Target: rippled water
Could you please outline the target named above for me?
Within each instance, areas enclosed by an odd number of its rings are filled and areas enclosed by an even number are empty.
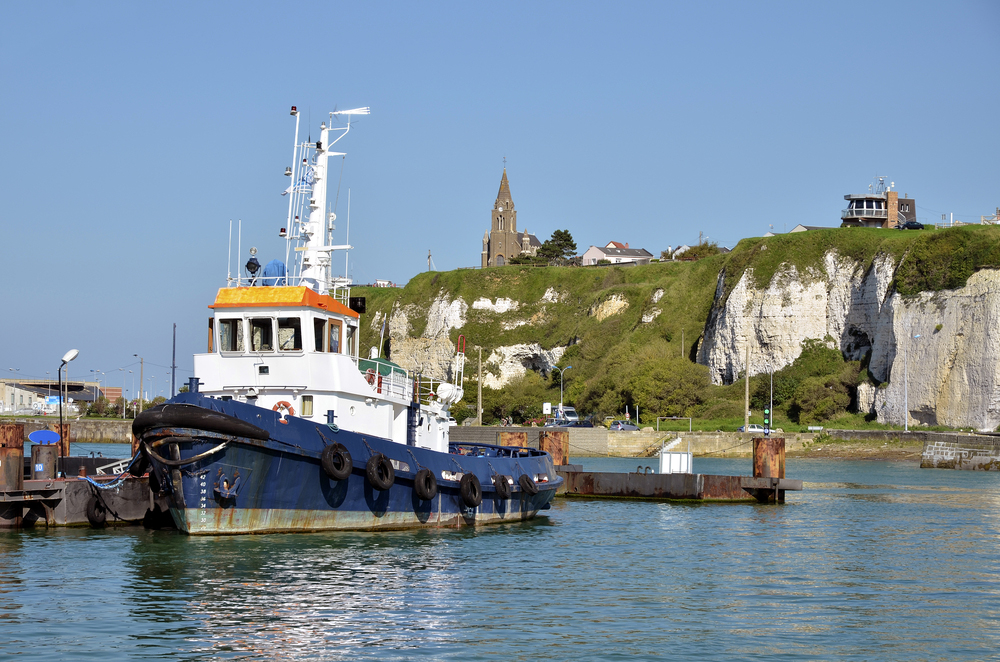
[[[627,658],[923,660],[992,658],[1000,642],[1000,562],[1000,474],[924,470],[902,463],[789,460],[788,476],[807,480],[805,492],[789,494],[786,506],[672,504],[558,499],[546,516],[529,523],[464,531],[310,534],[200,538],[133,528],[116,530],[64,529],[0,533],[0,658],[22,654],[33,660],[129,658],[206,659],[623,659]],[[750,461],[695,459],[696,472],[748,474]],[[581,460],[594,470],[635,470],[636,460]]]

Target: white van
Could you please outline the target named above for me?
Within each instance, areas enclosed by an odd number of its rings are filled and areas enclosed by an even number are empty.
[[[574,407],[564,405],[562,408],[562,419],[569,421],[578,421],[579,417]]]

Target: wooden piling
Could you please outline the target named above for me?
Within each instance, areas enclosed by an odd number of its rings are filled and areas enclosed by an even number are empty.
[[[538,445],[539,450],[548,452],[551,456],[555,466],[562,466],[568,463],[569,457],[569,430],[539,430]]]
[[[785,479],[785,439],[774,437],[753,438],[753,477],[758,478],[772,478]],[[783,503],[785,499],[784,490],[760,490],[754,495],[761,501]]]

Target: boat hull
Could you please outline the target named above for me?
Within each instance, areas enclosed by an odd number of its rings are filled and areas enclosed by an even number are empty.
[[[461,527],[527,520],[547,508],[562,480],[556,474],[549,454],[531,449],[511,449],[487,445],[452,445],[452,453],[440,453],[291,417],[284,424],[276,413],[241,403],[223,402],[195,394],[179,396],[145,420],[136,419],[135,433],[151,465],[152,483],[170,498],[172,515],[180,531],[195,535],[337,530],[386,530],[431,527]],[[328,475],[321,460],[324,448],[337,445],[348,453],[354,466],[349,475],[339,480]],[[393,465],[394,481],[383,490],[374,486],[367,470],[370,459],[380,453]],[[437,479],[437,493],[430,499],[419,498],[415,483],[420,469],[428,469]],[[472,473],[479,481],[481,502],[470,506],[468,488],[463,496],[462,477]],[[523,488],[518,480],[527,473],[538,493]],[[499,475],[508,478],[509,490],[497,489]]]

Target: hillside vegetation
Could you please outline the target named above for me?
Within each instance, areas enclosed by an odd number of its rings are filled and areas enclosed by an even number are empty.
[[[537,342],[544,348],[567,347],[557,367],[573,366],[564,373],[564,401],[595,417],[619,416],[638,407],[644,425],[653,423],[658,416],[691,416],[708,428],[742,421],[744,381],[725,386],[711,386],[706,367],[694,363],[697,346],[723,274],[721,295],[725,297],[747,268],[752,268],[755,285],[763,289],[782,266],[794,266],[802,278],[819,278],[824,272],[824,255],[831,249],[868,267],[878,254],[890,255],[897,265],[894,286],[902,295],[960,287],[976,269],[1000,267],[1000,227],[970,226],[946,230],[902,231],[858,228],[821,230],[741,241],[733,251],[690,262],[663,262],[631,267],[544,267],[518,266],[417,274],[404,288],[355,288],[354,294],[367,297],[367,323],[362,323],[362,348],[378,345],[382,320],[398,307],[420,312],[409,316],[411,337],[422,336],[433,300],[462,298],[469,307],[463,328],[449,330],[452,343],[462,334],[467,340],[466,398],[453,411],[458,419],[474,415],[477,345],[483,348],[484,362],[495,347]],[[802,425],[848,416],[858,379],[865,378],[864,366],[817,342],[807,347],[795,364],[774,375],[774,399],[779,425],[786,422]],[[511,416],[515,423],[542,418],[542,402],[559,402],[559,372],[554,370],[545,375],[533,372],[499,390],[484,388],[484,423]],[[754,413],[758,413],[769,396],[769,377],[751,377]],[[472,308],[476,300],[513,299],[519,307],[502,313]],[[618,312],[602,317],[611,301]],[[392,348],[383,340],[384,351],[391,355]]]

